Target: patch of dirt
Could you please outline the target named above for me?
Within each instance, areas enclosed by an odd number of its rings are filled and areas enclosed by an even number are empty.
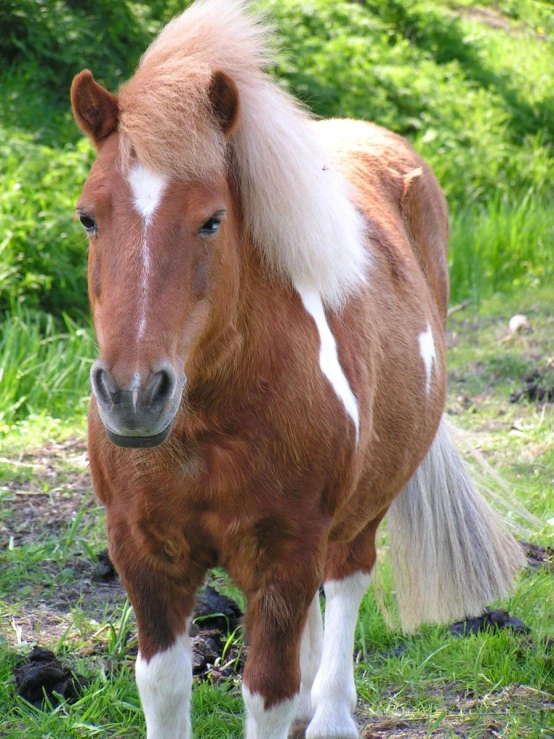
[[[501,30],[511,35],[520,35],[524,33],[535,37],[542,40],[547,40],[548,36],[544,29],[540,28],[535,29],[528,23],[521,19],[513,19],[494,8],[488,7],[474,7],[457,6],[456,10],[461,17],[472,21],[476,21],[495,29]]]
[[[467,19],[481,22],[493,28],[501,29],[505,31],[512,32],[519,30],[514,26],[514,22],[508,17],[504,15],[499,11],[493,8],[487,7],[474,7],[458,7],[457,9],[462,17]]]
[[[108,581],[97,581],[94,576],[94,563],[84,559],[71,559],[66,562],[66,567],[74,572],[73,579],[60,585],[55,584],[60,576],[60,567],[54,562],[43,563],[40,567],[45,586],[38,584],[32,586],[31,592],[25,592],[25,606],[15,612],[11,620],[12,632],[6,634],[8,641],[14,644],[30,644],[39,643],[47,646],[56,643],[71,627],[74,622],[72,610],[78,608],[85,619],[98,623],[108,618],[125,602],[126,594],[118,578]],[[3,599],[7,602],[13,599],[15,607],[21,600],[21,596],[17,592]],[[82,636],[76,632],[68,635],[66,641],[80,640]]]
[[[92,489],[85,441],[72,439],[61,443],[49,444],[39,449],[26,452],[16,460],[0,458],[0,462],[21,469],[21,473],[1,486],[5,503],[0,525],[0,548],[10,543],[15,546],[34,542],[39,536],[58,535],[67,528],[68,521],[74,519],[83,504],[83,498]],[[85,503],[86,510],[96,507],[94,496],[90,494],[90,500]]]
[[[85,440],[72,439],[59,443],[50,443],[38,449],[28,450],[15,459],[0,458],[0,462],[10,469],[22,470],[11,479],[1,484],[2,510],[0,517],[0,549],[32,544],[52,538],[56,540],[68,534],[69,525],[80,515],[82,523],[94,523],[98,516],[98,505],[91,490],[91,483]],[[15,645],[24,643],[50,645],[59,640],[67,631],[74,621],[71,611],[78,606],[86,619],[100,621],[125,602],[125,594],[118,578],[96,580],[94,563],[86,555],[70,557],[64,564],[50,560],[30,564],[39,575],[34,582],[25,585],[24,596],[17,588],[3,596],[5,601],[14,605],[11,620],[11,629],[6,630],[7,641]],[[17,607],[23,599],[25,603],[23,608]]]

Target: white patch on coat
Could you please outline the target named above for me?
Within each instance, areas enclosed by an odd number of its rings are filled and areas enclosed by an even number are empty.
[[[365,573],[357,572],[341,580],[328,581],[324,585],[326,598],[323,654],[320,666],[312,690],[312,705],[315,712],[306,732],[306,739],[337,736],[343,739],[358,739],[358,731],[352,715],[356,705],[353,656],[355,630],[361,601],[369,585],[371,576]]]
[[[306,624],[303,632],[300,651],[301,685],[300,694],[296,714],[296,721],[307,724],[313,715],[311,696],[311,690],[321,662],[323,646],[323,627],[319,597],[319,592],[317,592],[310,607]]]
[[[294,717],[298,700],[298,695],[268,709],[265,708],[263,696],[257,693],[253,693],[243,684],[242,692],[246,710],[246,739],[287,739],[290,726]]]
[[[427,330],[419,334],[419,340],[420,354],[424,363],[426,374],[426,390],[428,396],[431,388],[431,383],[434,365],[436,361],[436,350],[431,326],[429,322],[428,325]]]
[[[147,726],[147,739],[191,739],[190,707],[192,686],[192,648],[188,631],[177,637],[172,647],[156,654],[148,662],[139,654],[136,663],[136,680]]]
[[[328,379],[334,391],[344,405],[346,411],[354,423],[356,431],[356,441],[358,441],[359,427],[359,414],[358,403],[340,364],[336,342],[328,324],[320,294],[314,289],[296,285],[296,289],[300,296],[305,309],[314,319],[320,338],[320,348],[319,359],[321,371]]]
[[[154,214],[161,202],[168,183],[168,178],[150,170],[140,163],[135,163],[129,173],[128,180],[133,198],[133,203],[136,210],[141,216],[143,221],[141,244],[141,274],[140,278],[141,292],[139,311],[139,319],[137,332],[139,341],[143,336],[146,326],[146,318],[148,305],[149,285],[149,280],[151,269],[151,258],[149,240],[149,228],[152,222]]]

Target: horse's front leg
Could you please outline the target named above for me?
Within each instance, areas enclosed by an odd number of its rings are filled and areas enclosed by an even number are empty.
[[[298,562],[306,558],[306,551],[298,553],[298,560],[275,566],[254,594],[250,595],[246,621],[249,644],[249,651],[243,679],[243,695],[246,711],[246,739],[286,739],[291,725],[297,714],[301,681],[300,652],[302,633],[306,623],[310,606],[318,589],[319,570],[316,562],[307,562],[299,569]]]
[[[111,525],[108,512],[108,526],[111,555],[134,609],[138,628],[139,652],[136,663],[136,681],[146,721],[148,739],[191,739],[190,709],[192,685],[192,649],[188,631],[196,592],[205,574],[179,553],[179,545],[170,538],[151,539],[140,544],[125,524]]]

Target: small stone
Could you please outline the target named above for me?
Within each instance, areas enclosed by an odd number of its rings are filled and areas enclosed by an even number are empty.
[[[528,319],[525,315],[521,314],[515,314],[510,320],[508,326],[510,334],[525,333],[529,333],[533,330],[531,325]]]

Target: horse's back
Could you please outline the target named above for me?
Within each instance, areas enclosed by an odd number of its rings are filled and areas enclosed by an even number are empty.
[[[369,123],[347,119],[314,122],[314,129],[339,170],[352,186],[352,199],[366,218],[369,261],[367,287],[350,301],[340,318],[329,317],[341,353],[340,358],[361,409],[360,438],[356,458],[362,469],[356,484],[339,492],[332,537],[335,541],[350,540],[360,521],[376,520],[412,476],[432,443],[444,408],[446,381],[444,326],[448,299],[447,247],[448,227],[446,203],[441,189],[430,168],[401,136]],[[347,326],[350,338],[344,337],[341,323]]]
[[[327,149],[337,154],[335,163],[353,186],[358,206],[368,219],[373,246],[387,252],[389,260],[399,262],[406,258],[408,249],[415,255],[438,309],[440,317],[445,321],[449,289],[447,256],[448,234],[448,217],[446,203],[441,187],[427,164],[401,136],[369,122],[346,119],[334,119],[315,122],[315,130]]]

